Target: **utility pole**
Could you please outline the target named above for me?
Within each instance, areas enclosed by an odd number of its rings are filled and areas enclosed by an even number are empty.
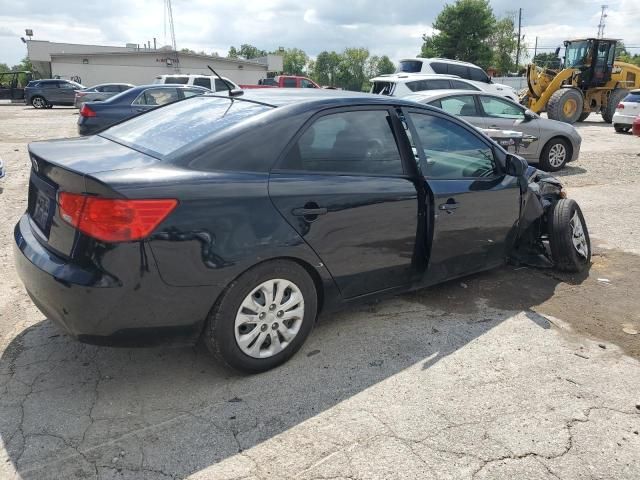
[[[602,5],[601,8],[601,13],[600,22],[598,26],[598,31],[597,38],[604,38],[605,20],[608,16],[606,13],[607,8],[608,10],[608,5]]]
[[[534,64],[535,62],[535,58],[537,54],[537,50],[538,38],[536,35],[535,39],[534,54],[533,59]]]
[[[516,61],[515,63],[516,71],[518,71],[519,67],[520,52],[521,44],[521,35],[522,13],[522,8],[519,8],[518,21],[518,38],[517,42]]]

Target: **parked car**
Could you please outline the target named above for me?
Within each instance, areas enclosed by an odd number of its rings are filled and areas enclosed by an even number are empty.
[[[80,110],[77,124],[79,136],[89,135],[129,118],[136,116],[163,105],[196,95],[211,93],[208,89],[202,87],[179,85],[159,85],[155,84],[135,87],[129,89],[104,101],[84,103]]]
[[[517,91],[511,87],[506,85],[494,83],[491,77],[480,67],[472,63],[443,58],[409,58],[400,60],[396,73],[417,73],[454,75],[461,78],[471,81],[482,90],[508,97],[512,100],[517,101],[518,99]]]
[[[153,83],[156,84],[179,84],[193,86],[199,86],[216,93],[227,92],[229,89],[228,85],[232,85],[232,89],[241,89],[238,85],[227,77],[221,77],[224,81],[217,77],[208,75],[184,74],[174,74],[170,75],[160,75],[156,77]]]
[[[288,75],[275,76],[273,79],[261,79],[258,83],[258,85],[239,85],[243,89],[266,88],[322,88],[312,80],[304,76]]]
[[[80,108],[84,102],[102,101],[107,99],[131,88],[135,85],[124,83],[105,83],[82,89],[75,92],[75,100],[74,104],[76,108]]]
[[[408,95],[412,93],[432,90],[453,89],[476,91],[482,91],[490,93],[496,93],[514,102],[517,98],[517,93],[509,87],[498,92],[494,84],[488,84],[467,80],[453,75],[437,74],[402,74],[383,75],[371,79],[372,86],[369,92],[378,94],[401,97]]]
[[[328,312],[355,302],[419,288],[502,265],[508,257],[516,262],[539,262],[568,271],[581,271],[589,266],[591,249],[585,221],[577,202],[567,199],[558,180],[529,166],[523,158],[509,154],[469,124],[441,110],[400,99],[348,92],[260,89],[235,98],[211,95],[194,96],[129,120],[93,136],[31,143],[28,148],[32,163],[27,211],[20,219],[14,231],[15,266],[29,294],[45,316],[82,341],[101,344],[152,342],[163,337],[193,341],[201,337],[217,358],[240,371],[261,372],[283,363],[301,347],[321,311]]]
[[[632,125],[632,133],[635,135],[640,136],[640,115],[638,115],[635,119]]]
[[[529,161],[538,164],[541,169],[548,171],[556,171],[563,168],[567,162],[575,161],[579,156],[582,139],[577,130],[571,125],[561,122],[543,118],[522,106],[507,100],[500,96],[486,93],[455,90],[443,90],[417,93],[404,97],[405,99],[441,108],[448,113],[461,117],[476,127],[486,129],[513,130],[536,137],[537,141],[522,145],[519,154]]]
[[[637,116],[640,115],[640,89],[629,91],[629,94],[619,103],[613,116],[612,121],[615,131],[620,133],[625,132],[629,132],[632,128],[633,123]]]
[[[44,79],[29,82],[24,90],[25,100],[26,104],[30,104],[35,108],[51,108],[55,105],[68,106],[73,106],[75,101],[75,91],[86,88],[82,85],[72,81],[61,79]]]

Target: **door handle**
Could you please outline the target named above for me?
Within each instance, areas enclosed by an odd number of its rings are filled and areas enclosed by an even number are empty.
[[[439,210],[446,211],[449,213],[453,213],[452,211],[458,208],[459,204],[454,199],[450,198],[451,199],[448,199],[446,203],[441,204],[438,206]]]
[[[324,207],[320,207],[319,205],[314,202],[308,202],[301,208],[294,208],[291,213],[295,216],[302,216],[306,222],[310,222],[314,221],[321,215],[327,214],[328,210]]]

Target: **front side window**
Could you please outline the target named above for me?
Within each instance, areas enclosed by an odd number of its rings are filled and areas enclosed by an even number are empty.
[[[459,80],[451,80],[451,84],[453,89],[465,90],[480,91],[480,89],[469,83]]]
[[[301,82],[301,87],[304,88],[316,88],[316,86],[310,81],[306,79],[302,79]]]
[[[403,170],[401,158],[391,126],[389,114],[386,110],[343,112],[321,116],[304,132],[289,152],[280,168],[292,170],[344,174],[369,175],[403,175]]]
[[[471,67],[469,68],[470,72],[470,79],[476,81],[484,82],[485,83],[489,83],[490,80],[488,76],[482,69],[478,68]]]
[[[182,93],[184,97],[185,98],[189,98],[193,96],[200,95],[207,93],[203,90],[199,89],[181,89]]]
[[[210,89],[211,89],[211,79],[207,78],[199,77],[195,78],[194,77],[193,85],[198,86],[204,87]]]
[[[473,95],[459,95],[440,99],[440,107],[446,112],[458,116],[481,116],[477,110],[475,100]]]
[[[449,64],[448,68],[448,72],[450,75],[454,75],[458,76],[462,78],[469,79],[469,70],[467,66],[455,64]]]
[[[491,147],[465,128],[445,118],[425,114],[411,113],[410,117],[416,130],[427,163],[426,168],[426,176],[432,178],[453,179],[491,177],[494,173],[494,159]]]
[[[135,105],[139,105],[160,106],[179,100],[180,98],[176,89],[174,88],[150,88],[144,92],[133,102]]]
[[[486,96],[481,96],[480,100],[484,111],[487,116],[497,118],[523,120],[524,118],[524,113],[522,109],[516,105],[508,101]]]

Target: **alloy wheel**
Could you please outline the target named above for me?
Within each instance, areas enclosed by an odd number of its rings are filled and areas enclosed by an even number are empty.
[[[271,279],[260,284],[247,295],[241,304],[236,315],[234,326],[235,339],[241,351],[252,358],[266,358],[274,356],[289,346],[300,330],[304,316],[304,299],[299,287],[292,282],[284,279]]]
[[[584,258],[588,258],[589,249],[582,223],[576,210],[570,221],[570,225],[572,232],[572,241],[575,249],[580,256]]]
[[[552,145],[549,151],[548,157],[549,163],[553,168],[558,168],[562,166],[566,159],[567,153],[566,147],[562,143],[557,143]]]

